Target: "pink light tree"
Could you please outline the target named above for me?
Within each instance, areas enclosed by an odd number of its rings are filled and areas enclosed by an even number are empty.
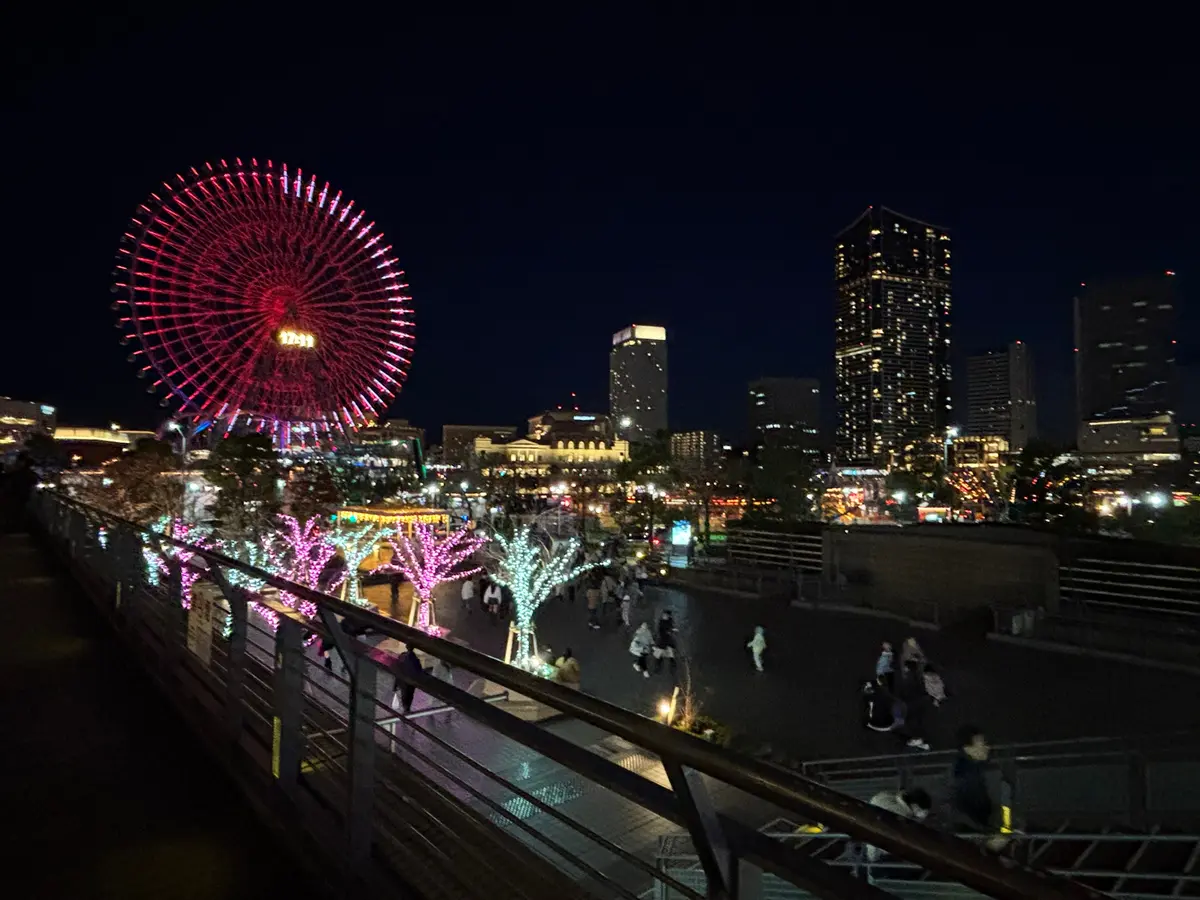
[[[169,577],[172,563],[178,564],[180,572],[181,604],[186,609],[190,609],[193,586],[200,576],[200,572],[192,568],[188,563],[196,555],[191,551],[166,542],[148,543],[143,549],[143,556],[146,562],[148,578],[151,584],[158,584],[161,574]],[[202,548],[208,548],[206,533],[201,527],[185,522],[181,519],[163,516],[150,526],[151,530],[170,538]]]
[[[279,517],[285,528],[280,535],[282,550],[268,548],[273,568],[282,577],[297,584],[316,590],[318,578],[337,549],[319,528],[319,517],[309,518],[302,526],[296,518],[282,513]],[[317,610],[315,604],[286,592],[281,592],[280,601],[309,618],[315,617]]]
[[[467,530],[459,530],[439,537],[429,524],[415,524],[411,538],[400,534],[397,540],[389,540],[393,553],[392,561],[376,570],[399,570],[412,582],[414,591],[414,605],[410,614],[409,624],[435,636],[445,635],[446,630],[437,625],[433,603],[433,593],[438,585],[463,579],[481,571],[481,567],[462,569],[457,568],[469,558],[489,539],[485,536],[478,536]]]

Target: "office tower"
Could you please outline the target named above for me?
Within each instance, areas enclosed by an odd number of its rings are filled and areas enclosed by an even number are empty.
[[[969,357],[967,369],[967,392],[968,396],[967,433],[973,436],[999,436],[1006,439],[1010,450],[1019,452],[1031,440],[1037,437],[1036,407],[1031,356],[1027,345],[1017,340],[1003,350],[990,351]]]
[[[718,468],[721,460],[722,446],[719,437],[715,432],[700,430],[672,434],[670,440],[670,459],[682,470],[689,473],[708,471]]]
[[[1075,300],[1075,344],[1079,450],[1084,453],[1149,455],[1148,462],[1157,456],[1177,454],[1175,332],[1178,301],[1174,274],[1153,277],[1083,285]]]
[[[635,442],[649,440],[658,432],[668,429],[667,389],[668,381],[666,329],[659,326],[633,325],[613,335],[610,357],[610,412],[621,437]]]
[[[771,377],[759,379],[749,383],[748,414],[752,442],[756,450],[768,449],[793,451],[816,458],[820,451],[819,431],[820,411],[819,382],[814,378],[779,378]]]
[[[951,405],[950,384],[951,239],[946,229],[913,219],[882,207],[870,207],[835,238],[836,319],[835,348],[837,408],[836,460],[839,465],[858,464],[883,466],[906,465],[920,445],[941,443],[948,423]]]

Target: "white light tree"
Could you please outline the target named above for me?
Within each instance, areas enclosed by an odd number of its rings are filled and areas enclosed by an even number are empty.
[[[580,574],[604,563],[586,563],[574,566],[581,542],[576,538],[558,542],[543,540],[529,524],[517,529],[510,538],[496,532],[491,545],[492,561],[489,572],[493,580],[512,591],[517,619],[511,629],[506,661],[512,661],[512,637],[517,638],[516,664],[526,669],[541,663],[533,659],[535,638],[534,614],[556,586],[570,581]]]
[[[360,564],[374,552],[379,539],[391,530],[369,524],[361,528],[342,527],[330,532],[326,538],[340,551],[345,563],[344,584],[346,591],[345,599],[356,605],[364,606],[369,605],[361,596],[358,572]]]

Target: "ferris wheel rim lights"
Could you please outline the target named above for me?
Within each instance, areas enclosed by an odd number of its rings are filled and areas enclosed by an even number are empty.
[[[318,438],[373,422],[402,388],[413,349],[412,314],[404,276],[376,224],[341,193],[288,165],[237,159],[190,169],[166,182],[140,205],[118,248],[114,288],[123,343],[138,342],[130,358],[151,381],[149,392],[164,391],[163,405],[175,404],[179,417],[224,421],[227,431],[237,424],[272,433],[293,432]]]

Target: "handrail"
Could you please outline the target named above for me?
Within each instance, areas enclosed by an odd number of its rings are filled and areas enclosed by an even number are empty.
[[[1076,754],[1082,762],[1099,753],[1109,755],[1125,752],[1133,752],[1143,747],[1160,748],[1164,742],[1174,742],[1181,738],[1187,739],[1200,748],[1200,729],[1182,729],[1175,731],[1144,736],[1100,736],[1039,742],[1005,744],[992,746],[992,759],[1018,760],[1055,759],[1071,758],[1072,753],[1053,753],[1059,749],[1078,749],[1080,745],[1105,745],[1103,749],[1084,749]],[[958,750],[937,750],[918,755],[904,753],[822,759],[802,762],[800,768],[802,772],[847,766],[905,767],[915,765],[923,766],[936,762],[951,762]]]
[[[290,581],[210,549],[193,545],[55,492],[52,497],[84,513],[103,518],[187,551],[208,563],[236,570],[351,621],[421,650],[456,667],[464,668],[497,684],[630,741],[673,762],[722,781],[745,792],[833,828],[856,833],[856,837],[937,872],[950,875],[963,884],[1002,900],[1034,900],[1040,898],[1095,898],[1104,896],[1090,888],[1022,867],[1011,866],[958,839],[904,819],[779,767],[720,747],[594,697],[535,676],[467,647],[443,640],[379,614]],[[359,654],[372,650],[356,641]],[[424,686],[424,678],[413,681]]]

